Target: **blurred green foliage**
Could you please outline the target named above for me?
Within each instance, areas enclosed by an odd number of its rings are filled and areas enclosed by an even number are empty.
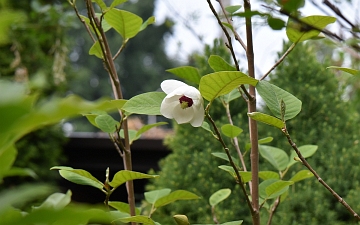
[[[360,206],[357,201],[360,197],[358,175],[360,171],[359,130],[359,113],[353,109],[353,102],[344,100],[346,87],[343,82],[340,82],[332,71],[325,68],[331,64],[330,54],[325,56],[318,53],[317,49],[321,42],[298,45],[286,60],[277,68],[275,73],[270,76],[272,83],[295,95],[303,102],[302,110],[298,116],[286,123],[294,142],[298,145],[311,144],[318,145],[319,149],[308,161],[323,179],[351,205],[355,211],[360,211]],[[281,204],[274,219],[274,224],[349,224],[354,221],[352,215],[315,179],[308,179],[303,182],[298,183],[292,188],[287,200]],[[265,131],[274,138],[272,145],[291,151],[290,147],[281,133],[269,127],[260,128],[260,133]],[[293,173],[304,167],[298,163]],[[289,176],[294,175],[289,172]]]
[[[5,32],[0,32],[0,79],[26,84],[29,88],[29,93],[36,93],[40,101],[45,97],[57,95],[63,95],[66,87],[66,68],[68,49],[68,44],[66,36],[66,30],[73,25],[74,16],[73,12],[66,2],[63,5],[56,1],[43,1],[39,0],[23,1],[16,1],[2,0],[0,6],[0,30]],[[64,162],[65,157],[62,152],[62,146],[66,140],[62,133],[61,126],[56,126],[52,127],[47,127],[43,129],[29,134],[17,142],[18,155],[14,166],[32,169],[43,182],[54,182],[56,175],[48,170],[52,166]],[[31,182],[33,178],[7,178],[4,183],[3,187],[9,187],[24,181]],[[1,21],[7,21],[3,24]]]

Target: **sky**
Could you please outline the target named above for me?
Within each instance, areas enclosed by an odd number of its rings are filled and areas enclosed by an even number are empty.
[[[202,51],[204,43],[211,44],[214,38],[219,37],[221,34],[219,26],[208,5],[206,0],[157,0],[155,15],[156,19],[160,24],[166,17],[173,19],[176,23],[173,36],[168,38],[166,47],[168,54],[186,63],[187,57],[192,51]],[[287,39],[285,29],[278,31],[274,31],[263,25],[254,26],[253,34],[254,38],[254,48],[256,72],[258,78],[263,74],[269,70],[276,60],[277,52],[282,49],[283,40]],[[325,15],[320,11],[307,0],[305,6],[302,11],[306,15]],[[234,23],[240,27],[236,30],[244,40],[245,34],[242,22]],[[238,55],[244,55],[244,51],[237,41],[234,46]],[[252,1],[252,9],[262,9],[258,1]],[[217,7],[218,3],[214,0],[212,0],[213,5]],[[344,11],[353,11],[352,9],[348,10],[345,7]],[[203,37],[202,41],[199,40],[198,36]],[[357,5],[359,8],[360,0]],[[238,0],[235,2],[243,2]]]

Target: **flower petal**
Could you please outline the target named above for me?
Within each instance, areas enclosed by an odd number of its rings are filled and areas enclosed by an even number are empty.
[[[205,111],[203,105],[201,104],[197,107],[193,107],[194,111],[194,114],[192,119],[190,120],[190,124],[194,127],[200,127],[202,124],[204,120],[204,115]]]
[[[188,123],[193,119],[194,113],[194,109],[191,107],[184,109],[181,108],[180,103],[179,105],[175,107],[173,113],[173,117],[176,121],[179,124]]]
[[[179,96],[175,96],[168,98],[169,97],[165,97],[162,102],[160,108],[160,113],[165,117],[170,119],[174,118],[173,116],[173,112],[178,104],[179,105],[180,105],[179,100],[178,101]]]
[[[178,88],[180,87],[184,87],[188,86],[188,85],[180,81],[176,80],[169,79],[171,80],[166,80],[161,83],[161,85],[160,85],[162,90],[167,94],[171,93],[172,92]]]

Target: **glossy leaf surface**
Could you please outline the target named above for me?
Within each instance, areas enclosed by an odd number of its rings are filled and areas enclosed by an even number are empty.
[[[223,71],[221,72],[217,72],[206,75],[201,78],[199,88],[201,94],[206,100],[211,101],[220,96],[230,93],[234,89],[243,84],[249,84],[255,86],[259,81],[253,78],[252,78],[241,72],[235,71]]]

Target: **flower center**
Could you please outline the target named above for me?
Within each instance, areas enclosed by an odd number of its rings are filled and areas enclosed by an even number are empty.
[[[191,98],[187,97],[184,94],[183,96],[179,98],[179,101],[181,105],[182,110],[183,109],[185,109],[192,106],[193,104],[193,100]]]

